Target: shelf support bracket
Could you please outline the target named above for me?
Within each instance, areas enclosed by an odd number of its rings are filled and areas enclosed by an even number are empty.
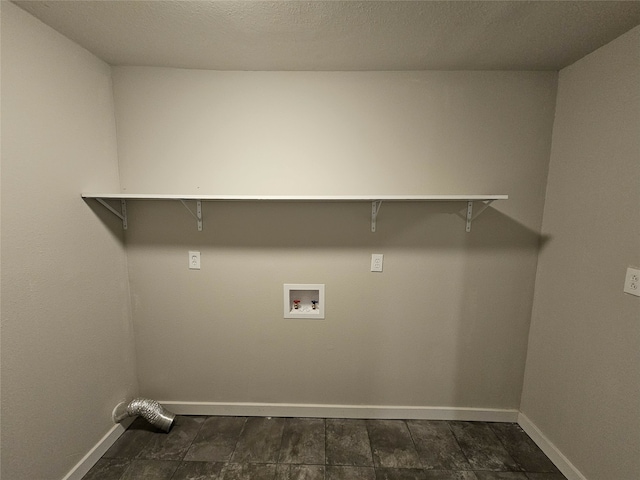
[[[180,199],[180,201],[190,214],[196,219],[198,231],[203,231],[202,210],[202,201],[197,199],[196,204],[196,212],[194,213],[189,207],[183,199]]]
[[[126,201],[123,199],[120,200],[121,208],[121,212],[119,212],[108,204],[103,198],[96,198],[96,200],[108,210],[116,216],[122,221],[123,229],[127,231],[128,223],[126,205]]]
[[[471,225],[474,220],[483,212],[489,207],[494,200],[486,200],[488,201],[483,201],[483,205],[476,212],[474,216],[473,211],[473,201],[468,201],[466,217],[466,232],[471,232]]]
[[[377,217],[382,204],[382,200],[377,200],[372,202],[371,223],[371,232],[376,232],[376,229]]]

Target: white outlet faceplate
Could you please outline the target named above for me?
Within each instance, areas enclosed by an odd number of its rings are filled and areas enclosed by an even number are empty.
[[[190,251],[188,252],[189,260],[189,269],[198,270],[200,269],[201,262],[200,261],[200,252],[198,251]]]
[[[633,295],[640,297],[640,269],[629,267],[626,273],[624,288],[624,292]]]
[[[383,270],[383,254],[372,254],[371,259],[371,272],[382,272]]]

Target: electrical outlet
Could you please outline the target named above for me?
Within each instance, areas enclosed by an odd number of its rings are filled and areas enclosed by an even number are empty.
[[[383,270],[383,254],[372,254],[371,259],[371,272],[382,272]]]
[[[624,292],[633,295],[640,297],[640,269],[629,267],[626,273],[624,288]]]
[[[190,251],[188,252],[189,256],[189,269],[198,270],[200,270],[200,252],[198,251]]]

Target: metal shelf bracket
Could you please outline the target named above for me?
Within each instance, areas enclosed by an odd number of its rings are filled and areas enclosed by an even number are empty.
[[[197,224],[198,231],[203,231],[202,210],[202,200],[196,200],[196,212],[194,213],[189,207],[183,199],[180,199],[180,201],[183,205],[196,220]]]
[[[121,219],[124,231],[125,229],[126,231],[128,226],[126,205],[126,200],[122,199],[120,200],[121,208],[121,212],[119,212],[108,204],[103,198],[96,198],[96,200],[108,210],[116,216]]]
[[[371,224],[371,232],[376,232],[376,229],[377,217],[382,204],[382,200],[377,200],[372,202]]]
[[[476,212],[474,216],[473,211],[473,201],[468,201],[467,207],[466,218],[466,232],[471,232],[471,225],[474,220],[483,212],[489,207],[494,200],[488,200],[481,202],[484,204]]]

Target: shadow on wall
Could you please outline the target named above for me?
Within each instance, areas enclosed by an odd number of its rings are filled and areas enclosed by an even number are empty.
[[[129,201],[127,205],[128,215],[128,229],[124,235],[125,242],[150,245],[207,245],[238,248],[358,248],[384,246],[403,248],[438,248],[493,249],[543,248],[550,239],[490,206],[473,222],[471,233],[465,232],[464,213],[467,207],[465,202],[383,202],[377,221],[377,232],[371,232],[371,208],[368,202],[329,202],[325,203],[309,202],[203,202],[203,231],[198,233],[195,220],[179,201]],[[122,222],[94,200],[86,200],[87,205],[117,238],[122,238]],[[189,202],[191,210],[195,210],[194,202]],[[118,202],[112,202],[113,207],[118,210]]]
[[[100,204],[95,200],[84,200],[85,203],[106,228],[112,236],[122,242],[123,242],[126,234],[122,227],[122,221]],[[113,208],[118,209],[119,207],[118,202],[111,202]]]

